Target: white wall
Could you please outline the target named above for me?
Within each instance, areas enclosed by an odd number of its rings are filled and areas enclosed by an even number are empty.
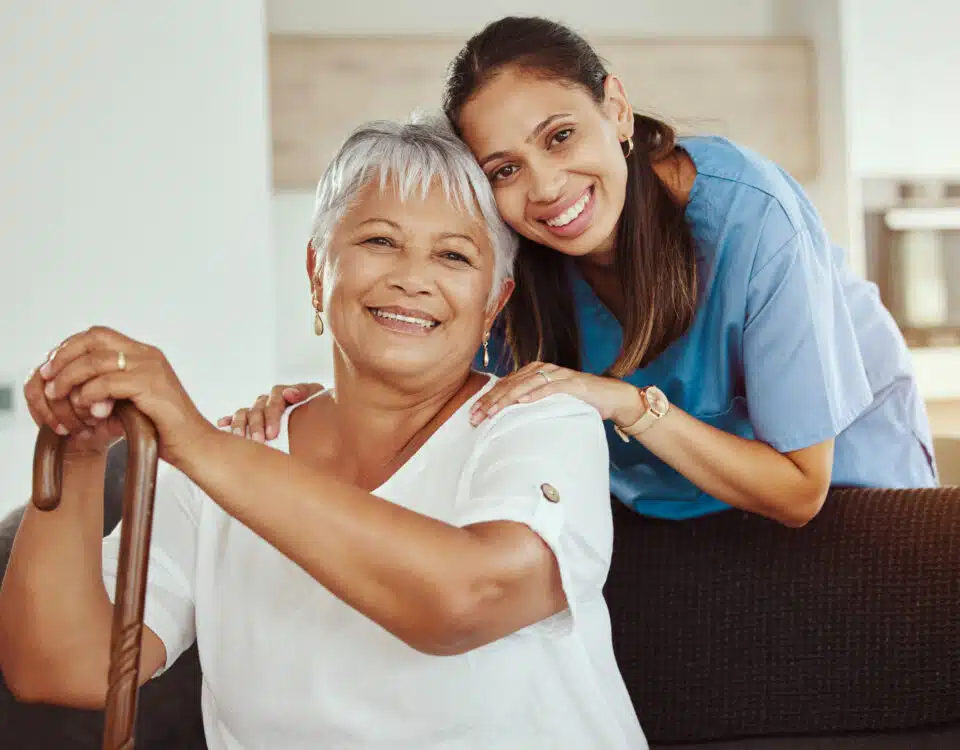
[[[854,170],[858,175],[875,177],[944,176],[960,174],[960,147],[957,140],[960,124],[960,6],[957,0],[844,0],[844,44],[848,81],[848,108],[851,132],[851,157]]]
[[[163,348],[201,408],[212,417],[249,400],[276,377],[276,330],[270,228],[269,149],[265,110],[264,22],[259,0],[167,0],[163,3],[35,0],[0,4],[0,252],[0,318],[7,332],[0,347],[0,381],[16,383],[17,413],[0,417],[0,511],[24,501],[28,495],[34,430],[20,398],[21,381],[52,346],[71,333],[95,323],[107,324]]]
[[[479,31],[484,24],[507,15],[539,15],[571,24],[582,32],[626,36],[642,35],[681,36],[767,36],[774,30],[778,5],[786,0],[488,0],[484,2],[447,2],[420,0],[356,0],[352,2],[317,2],[313,0],[267,0],[268,25],[271,31],[283,33],[327,34],[470,34]]]

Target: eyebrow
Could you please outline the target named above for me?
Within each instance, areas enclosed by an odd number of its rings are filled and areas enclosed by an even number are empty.
[[[524,141],[528,143],[535,139],[548,127],[555,121],[562,118],[570,116],[571,113],[562,112],[550,115],[536,126],[531,133]],[[489,154],[478,162],[482,168],[489,162],[495,159],[503,157],[507,155],[507,151],[499,151]]]
[[[472,237],[466,234],[453,232],[443,232],[436,235],[437,239],[462,239],[479,248],[477,241]],[[403,228],[395,222],[389,219],[376,217],[365,220],[356,226],[358,229],[368,224],[375,223],[383,223],[389,225],[398,231],[403,231]]]

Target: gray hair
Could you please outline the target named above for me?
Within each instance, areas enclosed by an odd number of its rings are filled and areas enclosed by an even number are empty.
[[[495,256],[494,279],[487,305],[495,299],[504,281],[512,276],[519,239],[499,215],[489,181],[467,147],[455,134],[445,116],[415,114],[408,122],[382,121],[369,122],[355,129],[341,147],[318,182],[311,234],[312,245],[320,257],[324,255],[337,225],[363,187],[378,176],[381,191],[389,180],[395,180],[401,199],[405,200],[417,187],[424,197],[435,180],[440,184],[448,200],[475,215],[478,206],[488,232]]]

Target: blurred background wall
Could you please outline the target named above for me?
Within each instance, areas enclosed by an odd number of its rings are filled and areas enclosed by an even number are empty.
[[[781,162],[795,165],[835,241],[847,247],[852,267],[876,280],[912,344],[920,379],[939,433],[960,432],[960,189],[959,105],[955,94],[960,67],[960,6],[953,0],[560,0],[433,4],[393,0],[169,0],[164,3],[36,0],[0,4],[0,318],[9,334],[0,342],[0,513],[27,498],[34,429],[19,394],[25,376],[62,337],[96,322],[109,325],[163,347],[204,412],[213,418],[248,402],[275,381],[329,380],[329,342],[313,337],[304,252],[314,183],[324,159],[320,144],[346,135],[344,127],[382,106],[405,107],[406,97],[439,89],[444,70],[422,66],[496,18],[509,14],[540,14],[571,24],[629,67],[635,104],[675,119],[683,132],[719,132],[743,139],[757,138]],[[369,80],[353,87],[320,86],[349,57]],[[657,84],[687,75],[681,98],[665,98]],[[392,45],[413,54],[407,67],[383,51]],[[745,117],[743,107],[772,101],[778,105]],[[715,74],[714,99],[696,93]],[[668,63],[680,49],[683,65]]]

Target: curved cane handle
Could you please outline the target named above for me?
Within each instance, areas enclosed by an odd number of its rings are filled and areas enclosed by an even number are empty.
[[[133,750],[144,605],[158,457],[157,433],[154,424],[128,401],[118,401],[114,409],[125,430],[128,453],[127,469],[125,478],[121,534],[106,702],[103,750]],[[33,504],[40,510],[49,511],[59,506],[62,490],[62,463],[65,440],[45,425],[40,430],[35,447]]]

